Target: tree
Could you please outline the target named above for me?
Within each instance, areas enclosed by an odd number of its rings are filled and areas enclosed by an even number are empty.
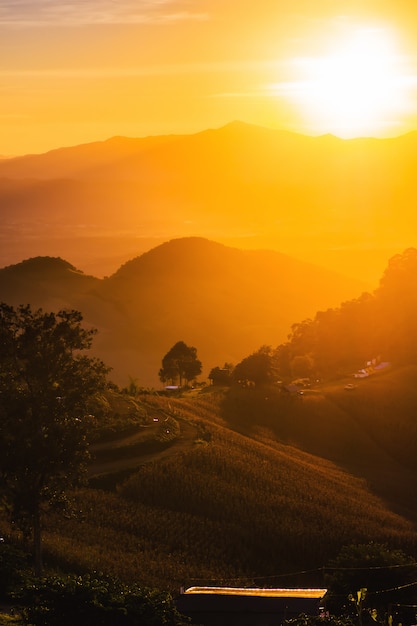
[[[272,349],[268,346],[262,346],[258,351],[250,355],[237,364],[233,372],[233,377],[236,382],[251,382],[257,385],[267,384],[271,382],[275,373],[273,353]]]
[[[228,386],[231,384],[232,380],[233,365],[230,363],[225,363],[222,369],[218,366],[212,368],[207,379],[211,380],[213,385],[218,386]]]
[[[416,278],[417,266],[417,249],[411,248],[391,258],[376,293],[377,309],[379,313],[377,331],[379,338],[379,348],[388,359],[392,359],[400,363],[415,363],[417,351],[417,282]]]
[[[129,385],[121,391],[131,396],[135,397],[139,394],[140,390],[140,387],[138,383],[138,379],[133,377],[129,376]]]
[[[163,358],[162,363],[162,367],[159,372],[159,377],[162,383],[169,382],[173,384],[178,382],[181,387],[184,381],[189,382],[197,377],[202,372],[202,363],[197,357],[197,352],[196,348],[187,346],[183,341],[179,341],[173,346]]]
[[[366,544],[354,544],[343,547],[338,556],[328,565],[325,584],[329,591],[329,596],[326,604],[332,613],[338,613],[351,610],[353,615],[357,614],[359,623],[361,623],[363,613],[375,609],[382,617],[392,603],[400,603],[406,605],[414,605],[417,600],[417,594],[415,582],[417,569],[417,564],[413,557],[407,555],[400,550],[390,548],[384,544],[371,542]]]
[[[11,521],[21,530],[27,540],[32,539],[36,574],[40,576],[42,569],[41,546],[41,517],[44,504],[63,501],[67,489],[80,483],[88,456],[87,430],[94,394],[105,387],[108,369],[100,360],[85,356],[82,352],[90,347],[96,330],[82,328],[82,314],[76,311],[61,311],[56,314],[30,310],[30,306],[20,306],[16,309],[0,302],[0,497],[10,516]]]

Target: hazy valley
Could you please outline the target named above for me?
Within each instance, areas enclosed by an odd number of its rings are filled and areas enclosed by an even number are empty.
[[[97,354],[114,369],[110,377],[121,386],[127,385],[130,376],[145,386],[159,386],[158,375],[162,357],[175,342],[181,340],[197,348],[206,377],[211,368],[227,361],[235,363],[262,345],[277,345],[286,339],[292,324],[313,315],[317,310],[337,306],[341,301],[359,296],[366,286],[359,281],[273,251],[244,251],[199,238],[186,238],[168,242],[128,262],[110,277],[101,280],[84,274],[63,260],[42,257],[29,260],[0,270],[0,299],[14,305],[27,304],[45,309],[74,308],[82,312],[86,322],[99,330],[94,349]]]
[[[412,246],[416,223],[413,174],[417,158],[417,137],[413,134],[393,140],[340,140],[330,136],[310,138],[237,124],[195,135],[137,139],[119,138],[0,162],[1,251],[0,300],[10,305],[26,304],[48,310],[73,309],[81,311],[86,325],[98,329],[92,351],[112,368],[109,379],[116,384],[101,396],[91,435],[88,485],[71,493],[72,515],[64,517],[49,509],[45,518],[45,561],[48,567],[77,572],[102,571],[130,582],[177,591],[180,585],[196,582],[290,586],[325,585],[323,568],[346,544],[376,542],[417,554],[416,455],[417,252]],[[204,367],[200,380],[205,382],[211,369],[226,362],[235,365],[267,345],[271,369],[261,384],[250,378],[227,386],[207,385],[167,397],[157,376],[163,355],[179,339],[196,348]],[[371,358],[373,374],[356,380],[353,376]],[[290,389],[298,374],[311,379],[305,389]]]
[[[290,359],[277,352],[278,363],[287,383],[296,359],[308,355],[327,376],[299,393],[289,393],[274,381],[253,386],[208,387],[170,396],[156,393],[125,395],[111,389],[97,417],[96,433],[91,440],[90,486],[72,493],[74,515],[64,519],[50,510],[45,520],[45,562],[72,571],[100,570],[128,581],[175,590],[182,584],[214,582],[266,585],[323,585],[323,566],[347,544],[374,541],[414,554],[417,541],[415,491],[417,477],[415,411],[417,406],[414,347],[416,343],[415,308],[417,250],[409,250],[391,260],[374,295],[363,295],[341,303],[338,291],[358,288],[329,272],[273,252],[246,252],[197,237],[170,241],[125,264],[110,278],[100,279],[82,274],[63,260],[40,257],[0,270],[1,298],[12,304],[25,300],[46,309],[75,306],[84,312],[87,324],[99,327],[97,353],[113,362],[118,376],[130,350],[136,364],[150,363],[154,378],[165,350],[180,337],[196,344],[200,356],[212,354],[212,366],[227,361],[226,346],[235,346],[243,358],[263,343],[255,328],[289,347]],[[374,355],[373,345],[394,362],[384,371],[355,381],[352,371],[364,365],[363,355]],[[313,310],[331,295],[333,308]],[[125,372],[121,384],[126,386],[131,372]],[[289,342],[286,334],[294,323]],[[307,570],[305,575],[290,573]]]
[[[198,235],[239,248],[271,249],[326,266],[375,286],[390,256],[414,244],[416,190],[414,180],[417,155],[417,139],[414,133],[393,139],[368,139],[342,140],[332,136],[310,137],[267,129],[236,122],[219,129],[208,130],[192,135],[151,137],[139,139],[116,137],[107,141],[60,149],[44,153],[0,161],[0,202],[2,222],[0,264],[4,266],[38,255],[61,256],[86,273],[98,276],[113,274],[122,263],[172,238]]]

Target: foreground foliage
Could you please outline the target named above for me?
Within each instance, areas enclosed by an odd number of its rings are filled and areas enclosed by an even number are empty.
[[[326,578],[326,586],[330,591],[326,604],[327,608],[334,614],[350,613],[354,616],[360,610],[374,611],[375,617],[384,622],[384,616],[388,610],[402,615],[401,621],[409,622],[410,614],[414,621],[417,605],[417,585],[415,581],[417,574],[417,563],[414,558],[397,549],[391,549],[387,545],[374,542],[370,542],[366,544],[353,544],[344,546],[336,558],[329,562]]]
[[[36,626],[89,626],[136,626],[141,623],[150,626],[182,626],[187,623],[176,609],[170,595],[156,590],[142,588],[136,585],[127,586],[116,579],[94,574],[92,575],[59,577],[57,576],[45,578],[23,589],[16,597],[25,624]]]
[[[353,620],[349,617],[339,617],[331,616],[329,617],[313,616],[303,614],[295,618],[283,621],[283,626],[355,626],[357,620]]]
[[[92,408],[91,398],[104,386],[107,369],[101,361],[82,355],[83,351],[90,348],[95,331],[82,328],[82,315],[75,311],[62,311],[57,314],[31,310],[30,306],[20,306],[16,309],[1,302],[0,310],[0,496],[2,504],[6,506],[12,523],[16,524],[27,538],[32,537],[36,573],[41,574],[41,522],[42,504],[62,502],[65,490],[79,483],[88,457],[86,434]]]

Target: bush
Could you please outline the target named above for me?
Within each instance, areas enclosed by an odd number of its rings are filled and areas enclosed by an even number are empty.
[[[184,626],[187,622],[177,611],[170,595],[156,590],[143,589],[136,586],[127,586],[116,579],[94,575],[74,576],[62,578],[57,576],[45,578],[34,584],[26,587],[19,595],[18,599],[25,624],[36,626],[88,626],[138,626],[143,623],[147,626]]]
[[[7,599],[10,593],[14,588],[22,583],[25,577],[25,570],[27,570],[28,566],[27,560],[23,552],[1,539],[0,544],[0,599],[4,600]]]
[[[355,622],[354,622],[348,617],[339,618],[332,616],[329,617],[313,616],[302,614],[296,618],[284,621],[282,626],[354,626]]]

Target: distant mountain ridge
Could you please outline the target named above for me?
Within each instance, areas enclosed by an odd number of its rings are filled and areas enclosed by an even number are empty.
[[[0,161],[0,214],[2,219],[0,264],[14,263],[26,256],[63,256],[90,272],[96,267],[102,267],[101,274],[110,274],[122,262],[169,239],[196,235],[243,248],[269,248],[328,266],[375,283],[390,255],[415,244],[412,236],[417,226],[415,173],[417,166],[417,133],[412,133],[393,139],[364,139],[344,140],[331,136],[311,137],[234,122],[219,129],[210,129],[192,135],[149,137],[134,139],[116,137],[108,140]]]
[[[286,339],[292,324],[315,314],[317,310],[337,305],[343,300],[359,296],[362,290],[360,282],[347,279],[335,273],[272,251],[244,251],[202,238],[183,238],[167,242],[126,263],[109,278],[100,279],[84,274],[62,259],[36,258],[0,270],[0,300],[13,305],[26,304],[44,309],[73,308],[81,311],[87,324],[99,329],[95,344],[95,352],[114,368],[113,379],[121,385],[126,385],[130,376],[138,379],[142,385],[159,385],[157,376],[163,355],[180,339],[196,347],[206,376],[211,368],[227,361],[237,362],[262,345],[276,345]]]

